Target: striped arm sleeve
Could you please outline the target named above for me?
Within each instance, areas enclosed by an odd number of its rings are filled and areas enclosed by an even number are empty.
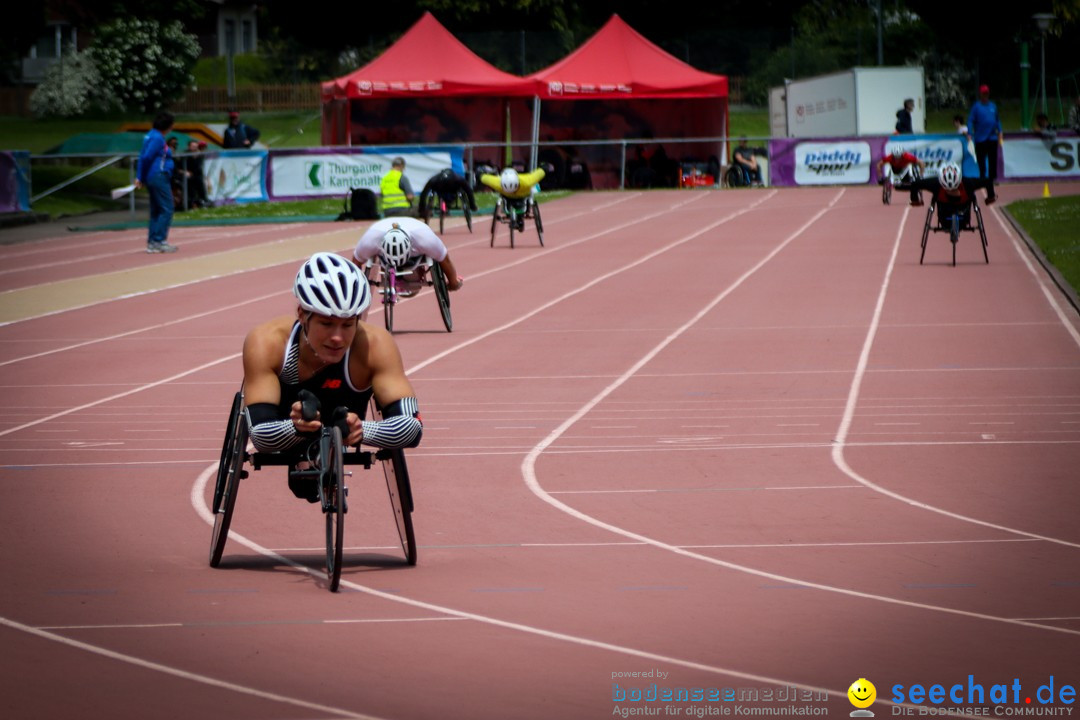
[[[380,421],[363,421],[363,443],[375,447],[391,449],[416,447],[420,441],[422,433],[422,426],[415,397],[406,397],[387,406],[384,410],[384,419]]]
[[[250,435],[252,443],[259,452],[280,452],[294,447],[302,442],[306,438],[298,433],[294,424],[290,418],[264,420],[268,410],[253,404],[247,409],[250,428]],[[277,411],[273,405],[267,405],[271,412]]]

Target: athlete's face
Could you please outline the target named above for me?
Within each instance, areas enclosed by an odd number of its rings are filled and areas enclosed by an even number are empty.
[[[312,313],[304,324],[308,341],[321,359],[328,363],[339,362],[344,356],[346,351],[352,343],[357,330],[357,318],[339,318],[316,314]],[[306,319],[301,317],[302,322]]]

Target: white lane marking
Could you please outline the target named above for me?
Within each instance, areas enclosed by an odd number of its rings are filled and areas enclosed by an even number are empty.
[[[794,687],[815,692],[823,692],[838,698],[847,698],[846,692],[721,667],[569,634],[465,611],[382,591],[356,583],[343,578],[340,585],[381,599],[477,622],[542,638],[677,666],[689,669],[755,682]],[[316,579],[325,579],[325,573],[292,560],[258,544],[230,529],[229,539],[279,563],[305,573]],[[214,518],[204,499],[208,482],[211,476],[216,474],[216,463],[204,469],[192,486],[190,500],[197,514],[209,525],[213,526]]]
[[[1055,295],[1056,287],[1052,293],[1044,274],[1038,271],[1028,256],[1028,250],[1021,247],[1021,242],[1011,226],[1003,220],[1000,213],[995,209],[990,211],[1010,239],[1015,250],[1035,280],[1040,289],[1061,323],[1078,347],[1080,347],[1080,332],[1066,314]]]
[[[36,626],[38,630],[55,631],[133,629],[186,628],[229,627],[284,625],[350,624],[379,624],[421,622],[440,622],[461,620],[461,618],[439,616],[437,617],[404,618],[327,619],[305,620],[249,621],[186,621],[182,622],[82,625]],[[318,550],[324,551],[325,547]]]
[[[724,290],[693,317],[670,334],[619,377],[582,406],[532,449],[522,461],[521,470],[526,485],[538,498],[573,517],[591,525],[672,553],[729,569],[782,582],[863,599],[964,617],[971,619],[1016,625],[1063,634],[1080,635],[1080,631],[1026,622],[960,609],[921,603],[793,578],[704,555],[606,522],[578,510],[557,499],[540,485],[536,472],[536,463],[539,456],[570,428],[613,392],[635,376],[639,370],[690,328],[834,206],[844,191],[842,190],[831,202]],[[904,223],[902,221],[890,260],[883,289],[887,287],[888,278],[895,261]],[[1003,528],[994,528],[1053,542],[1070,543]],[[865,347],[861,362],[864,369],[869,347]],[[875,318],[879,317],[883,296],[882,292]],[[862,484],[868,483],[854,477]],[[905,209],[904,220],[909,212]],[[992,527],[990,523],[979,523]]]
[[[381,720],[375,716],[358,713],[339,708],[306,701],[230,682],[226,682],[213,677],[187,671],[66,637],[55,633],[26,625],[4,617],[0,617],[0,625],[41,638],[121,662],[126,663],[182,679],[266,700],[331,714],[337,716],[367,720]]]
[[[23,361],[35,359],[57,353],[72,350],[94,344],[118,339],[147,332],[228,311],[253,303],[260,302],[285,293],[275,292],[253,298],[208,311],[194,314],[155,324],[111,335],[79,342],[45,351],[19,357],[0,362],[0,367]]]
[[[194,374],[211,367],[239,358],[242,353],[235,353],[203,364],[189,370],[106,397],[61,411],[17,426],[0,431],[0,436],[8,435],[17,431],[45,423],[51,420],[71,414],[92,407],[166,384],[174,380]]]
[[[912,499],[877,484],[857,473],[846,461],[844,450],[852,423],[863,381],[878,328],[909,210],[906,208],[894,242],[893,250],[880,287],[873,314],[850,387],[843,415],[836,435],[831,454],[834,464],[847,476],[877,492],[907,505],[939,514],[954,519],[1009,533],[1038,539],[1070,547],[1080,548],[1080,543],[1072,542],[1010,527],[971,517]]]

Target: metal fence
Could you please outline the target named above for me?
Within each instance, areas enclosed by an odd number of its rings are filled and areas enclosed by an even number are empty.
[[[230,110],[253,112],[278,111],[316,110],[321,107],[321,86],[315,83],[292,85],[257,85],[236,88],[234,96],[230,98],[227,87],[206,87],[188,91],[183,98],[170,104],[170,110],[179,113],[219,112]]]

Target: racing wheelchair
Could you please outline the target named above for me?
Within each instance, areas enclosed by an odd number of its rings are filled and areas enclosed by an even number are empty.
[[[287,466],[290,481],[313,482],[317,488],[319,505],[324,516],[326,536],[326,568],[329,591],[336,592],[339,587],[343,558],[344,526],[348,492],[345,467],[381,465],[406,563],[412,567],[417,561],[417,547],[412,523],[413,499],[404,453],[401,449],[370,451],[343,448],[341,422],[345,408],[335,409],[334,419],[324,424],[317,438],[305,447],[281,453],[259,453],[249,447],[249,419],[243,403],[242,388],[233,399],[220,458],[211,509],[214,517],[209,560],[210,567],[219,567],[235,508],[240,482],[249,477],[248,466],[257,471],[265,466]],[[314,419],[319,402],[311,393],[301,392],[304,419]],[[373,418],[380,417],[378,407],[372,398],[370,405]]]
[[[976,198],[972,193],[970,209],[948,215],[938,211],[936,198],[931,201],[927,211],[926,220],[922,235],[921,244],[920,264],[923,264],[930,231],[948,233],[952,248],[952,265],[956,266],[956,248],[961,232],[978,232],[980,239],[985,261],[989,263],[987,247],[988,243],[980,207]],[[972,214],[976,220],[976,225],[971,225]],[[938,221],[934,222],[935,213]]]
[[[373,287],[378,287],[383,305],[385,328],[393,333],[394,309],[399,299],[413,296],[425,287],[433,287],[443,322],[447,332],[452,332],[453,324],[450,307],[450,297],[446,278],[441,266],[430,258],[424,256],[410,262],[406,267],[397,269],[383,267],[381,261],[376,270],[373,258],[365,263],[365,274]]]
[[[890,204],[893,190],[907,191],[910,190],[911,184],[920,179],[921,175],[917,166],[912,165],[910,175],[901,175],[901,182],[896,183],[892,180],[894,176],[892,172],[885,173],[882,178],[882,202],[886,205]]]
[[[450,215],[452,210],[460,209],[464,215],[468,229],[472,233],[472,214],[466,194],[463,190],[459,189],[451,196],[443,196],[436,192],[430,192],[424,197],[421,207],[421,217],[427,223],[437,213],[439,221],[439,234],[443,235],[444,231],[445,218]]]
[[[500,224],[505,224],[509,225],[510,241],[510,248],[514,248],[514,238],[515,232],[523,232],[526,220],[533,219],[540,244],[543,248],[543,227],[539,205],[531,195],[524,198],[514,199],[500,195],[494,207],[491,228],[491,234],[490,247],[494,247],[497,230]]]

